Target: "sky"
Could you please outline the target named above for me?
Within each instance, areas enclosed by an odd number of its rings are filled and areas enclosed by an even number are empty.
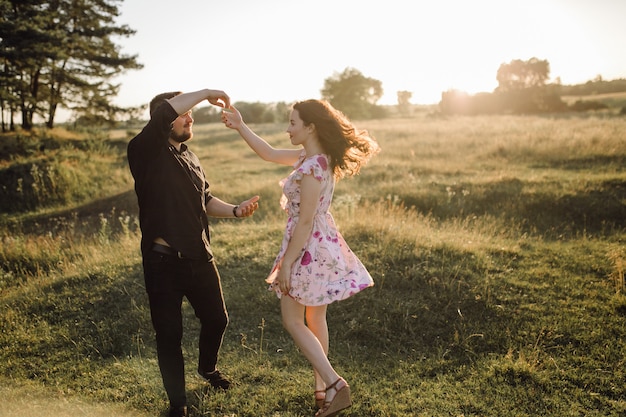
[[[137,31],[132,37],[115,39],[124,55],[136,55],[144,69],[127,71],[113,81],[122,85],[114,103],[123,106],[138,106],[149,102],[154,95],[171,90],[192,91],[207,88],[225,90],[234,102],[287,102],[320,97],[325,80],[351,67],[382,83],[384,94],[378,104],[397,104],[397,91],[411,91],[413,104],[431,104],[439,102],[443,91],[454,89],[470,93],[491,92],[497,87],[496,73],[501,64],[535,57],[550,62],[550,81],[560,78],[562,84],[579,84],[600,76],[605,80],[626,78],[626,0],[319,0],[303,2],[296,0],[186,0],[179,2],[168,0],[122,0],[116,25],[124,24]]]

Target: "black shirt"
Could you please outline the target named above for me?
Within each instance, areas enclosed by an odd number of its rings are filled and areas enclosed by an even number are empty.
[[[129,142],[127,152],[130,169],[135,181],[135,190],[138,198],[140,226],[142,233],[141,249],[144,254],[151,249],[152,243],[156,238],[162,238],[174,249],[189,258],[200,259],[212,258],[206,205],[212,197],[198,157],[183,143],[179,151],[168,142],[172,122],[179,116],[167,102],[158,107],[153,113],[150,120],[140,133]]]

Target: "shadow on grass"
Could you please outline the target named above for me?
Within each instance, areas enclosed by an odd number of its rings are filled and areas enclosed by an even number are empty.
[[[125,215],[138,216],[137,198],[133,189],[108,197],[96,199],[78,206],[44,213],[9,218],[4,225],[11,233],[38,234],[43,230],[54,235],[69,231],[80,236],[89,236],[100,229],[102,216],[109,217],[113,215]],[[116,233],[120,231],[120,222],[110,222],[109,226],[114,228],[110,231]]]
[[[9,375],[40,379],[45,382],[54,380],[56,374],[63,374],[71,370],[65,367],[65,363],[77,364],[76,372],[87,371],[93,361],[108,360],[126,356],[137,349],[137,342],[144,339],[149,328],[149,319],[143,281],[140,277],[139,266],[127,267],[111,267],[109,271],[93,273],[60,279],[48,285],[40,285],[36,290],[22,296],[15,295],[5,303],[7,310],[13,312],[16,319],[6,325],[3,333],[7,338],[4,345],[10,351],[19,352],[19,361],[7,361],[13,365],[5,368]],[[87,367],[81,370],[82,364]]]

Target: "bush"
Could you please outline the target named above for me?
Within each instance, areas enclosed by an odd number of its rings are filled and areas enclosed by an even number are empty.
[[[81,178],[80,172],[62,166],[58,161],[42,160],[43,161],[28,162],[12,165],[5,169],[0,171],[0,181],[3,185],[0,189],[0,212],[15,212],[30,211],[57,204],[65,204],[80,196],[80,186],[87,182],[87,178]]]

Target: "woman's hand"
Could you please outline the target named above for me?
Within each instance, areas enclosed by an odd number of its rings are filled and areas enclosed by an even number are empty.
[[[278,272],[276,279],[278,283],[280,291],[284,295],[288,295],[291,287],[290,281],[291,275],[291,264],[287,265],[283,261]]]
[[[240,128],[243,122],[242,117],[240,113],[233,105],[222,111],[221,119],[224,124],[228,127],[236,130]]]

